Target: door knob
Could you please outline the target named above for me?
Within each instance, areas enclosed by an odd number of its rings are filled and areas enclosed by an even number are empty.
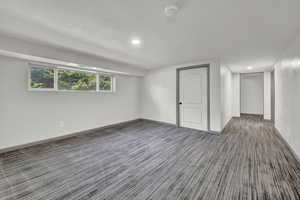
[[[179,102],[179,105],[182,105],[182,102]]]

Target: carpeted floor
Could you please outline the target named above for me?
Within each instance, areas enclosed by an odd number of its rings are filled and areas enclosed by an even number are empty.
[[[71,199],[114,200],[154,200],[167,199],[174,200],[178,199],[191,200],[197,199],[210,200],[261,199],[270,200],[300,200],[300,165],[283,140],[275,131],[273,125],[256,117],[245,116],[232,119],[221,135],[215,135],[165,124],[147,121],[139,121],[120,126],[109,128],[83,136],[71,138],[32,147],[0,155],[0,200],[21,199],[33,200],[37,199],[54,200]]]

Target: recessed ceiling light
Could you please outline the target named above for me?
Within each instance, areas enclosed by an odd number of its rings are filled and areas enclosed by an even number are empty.
[[[141,45],[141,41],[142,40],[135,38],[131,40],[131,44],[135,46],[140,46]]]
[[[249,66],[246,68],[249,70],[253,69],[253,67]]]

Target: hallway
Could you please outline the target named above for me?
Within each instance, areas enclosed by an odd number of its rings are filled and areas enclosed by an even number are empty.
[[[220,136],[185,128],[177,128],[172,125],[142,120],[105,129],[101,131],[32,147],[0,155],[0,200],[17,199],[90,199],[115,200],[122,199],[135,200],[150,199],[154,200],[165,199],[186,199],[223,200],[247,199],[256,200],[260,199],[269,200],[289,199],[294,200],[300,199],[300,165],[270,122],[251,116],[243,116],[239,118],[233,118]]]

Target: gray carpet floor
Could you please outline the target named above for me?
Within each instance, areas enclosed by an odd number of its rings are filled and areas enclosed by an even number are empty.
[[[147,121],[139,121],[120,126],[108,128],[97,132],[6,153],[0,155],[0,199],[34,200],[38,199],[53,200],[63,199],[72,200],[82,199],[103,200],[156,200],[167,199],[174,200],[178,199],[191,200],[197,199],[210,200],[244,200],[248,199],[255,200],[261,199],[268,200],[300,200],[300,165],[296,158],[271,124],[256,117],[244,116],[240,118],[233,118],[220,135],[216,135],[184,128],[177,128],[171,125]]]

